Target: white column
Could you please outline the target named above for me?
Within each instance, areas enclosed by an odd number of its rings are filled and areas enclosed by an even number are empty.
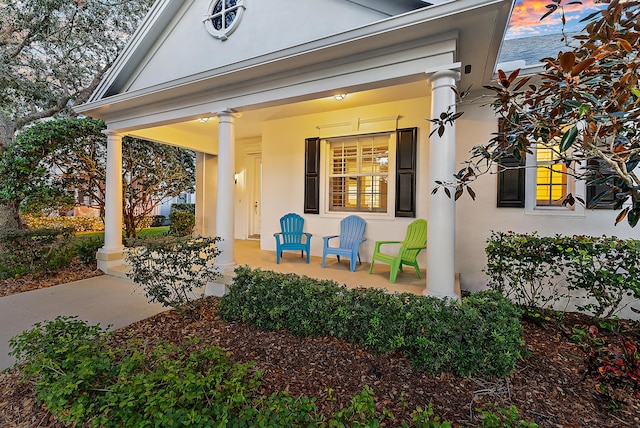
[[[451,125],[447,125],[444,134],[440,137],[437,132],[433,133],[429,140],[429,193],[428,220],[427,259],[427,283],[424,295],[433,297],[457,299],[458,297],[455,291],[455,204],[453,197],[449,198],[441,188],[436,194],[431,194],[431,190],[435,184],[436,180],[451,182],[455,173],[455,165],[456,140],[455,122]],[[459,72],[452,70],[437,71],[429,77],[432,89],[431,96],[431,117],[438,117],[440,113],[449,111],[455,114],[456,100],[453,89],[459,76]]]
[[[196,182],[195,191],[196,195],[195,208],[195,224],[194,235],[212,237],[216,236],[216,228],[217,162],[217,156],[200,152],[196,152]]]
[[[221,251],[215,263],[224,275],[232,275],[236,265],[234,255],[234,192],[235,183],[234,179],[235,167],[235,118],[233,112],[225,111],[217,114],[219,121],[218,156],[218,176],[216,220],[216,235],[223,239],[218,245]]]
[[[106,172],[105,195],[105,226],[104,245],[97,253],[98,267],[102,270],[106,272],[108,267],[122,263],[122,253],[123,249],[122,240],[122,210],[123,206],[122,183],[122,135],[112,131],[108,130],[104,132],[107,136],[107,153]]]

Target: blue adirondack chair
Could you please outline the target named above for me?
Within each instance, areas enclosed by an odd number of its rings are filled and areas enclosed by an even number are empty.
[[[350,258],[350,271],[355,271],[356,263],[356,257],[361,264],[359,249],[360,244],[366,240],[363,236],[366,225],[366,222],[360,216],[352,215],[341,220],[340,225],[340,235],[327,236],[323,237],[324,243],[323,250],[322,267],[325,267],[326,256],[330,254],[335,254],[339,263],[341,255]],[[329,241],[335,238],[339,238],[339,247],[330,247]]]
[[[306,250],[306,263],[308,264],[310,260],[310,243],[312,234],[303,232],[304,220],[300,215],[293,213],[288,213],[280,219],[281,232],[273,234],[276,240],[276,260],[279,265],[283,251],[294,250],[292,251],[300,250],[303,257]]]

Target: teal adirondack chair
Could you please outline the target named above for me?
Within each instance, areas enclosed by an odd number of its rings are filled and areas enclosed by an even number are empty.
[[[338,262],[340,262],[340,257],[343,256],[350,258],[350,272],[355,271],[356,263],[356,257],[361,264],[359,249],[360,244],[366,240],[363,236],[366,225],[365,220],[360,217],[355,215],[351,215],[341,220],[340,225],[340,235],[327,236],[323,237],[324,243],[323,249],[322,268],[324,268],[327,255],[332,254],[336,255]],[[329,244],[333,238],[339,238],[339,243],[338,247],[331,247]]]
[[[403,265],[411,266],[415,268],[418,278],[422,278],[417,260],[417,257],[421,250],[426,249],[427,233],[427,220],[420,219],[413,222],[408,225],[406,235],[404,241],[376,241],[374,252],[369,271],[370,275],[373,270],[374,262],[378,261],[386,263],[390,265],[390,282],[395,283],[398,271],[403,271]],[[397,255],[386,254],[381,252],[381,247],[387,244],[400,244],[400,248]]]
[[[303,232],[304,224],[304,220],[300,215],[293,213],[288,213],[280,219],[281,232],[273,234],[276,240],[276,260],[279,265],[283,251],[295,250],[300,250],[303,257],[306,250],[306,263],[308,264],[310,260],[310,245],[312,234]]]

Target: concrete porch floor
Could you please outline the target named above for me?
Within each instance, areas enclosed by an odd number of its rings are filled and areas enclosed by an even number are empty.
[[[376,263],[372,274],[368,273],[370,264],[366,262],[356,265],[356,272],[350,272],[348,259],[343,259],[339,264],[335,256],[329,256],[326,261],[325,268],[321,267],[322,257],[312,256],[308,265],[306,259],[300,256],[300,252],[284,252],[280,264],[276,264],[275,251],[261,251],[259,240],[235,240],[235,262],[239,265],[248,265],[253,268],[284,273],[294,273],[314,278],[334,280],[340,284],[344,284],[351,288],[360,287],[370,287],[383,288],[390,292],[407,292],[421,296],[426,287],[426,269],[421,269],[422,279],[418,278],[414,269],[410,267],[399,273],[394,284],[389,282],[389,265],[381,263]],[[107,274],[120,277],[126,277],[127,266],[116,266],[108,270]],[[459,273],[455,276],[455,292],[460,297]]]
[[[276,264],[275,251],[260,251],[260,241],[248,240],[235,240],[235,260],[238,265],[248,265],[255,268],[285,273],[294,273],[320,279],[331,279],[352,288],[363,286],[368,287],[384,288],[391,292],[406,292],[421,295],[426,287],[426,269],[421,269],[422,279],[418,278],[413,268],[407,267],[403,272],[399,272],[395,283],[391,284],[389,280],[389,265],[376,262],[372,275],[368,273],[370,265],[367,261],[356,265],[356,272],[350,272],[348,259],[342,258],[340,264],[334,255],[328,256],[324,268],[321,267],[322,258],[317,256],[311,256],[309,265],[304,258],[300,256],[300,252],[284,252],[280,264]],[[456,294],[460,296],[459,274],[456,274],[455,285]]]

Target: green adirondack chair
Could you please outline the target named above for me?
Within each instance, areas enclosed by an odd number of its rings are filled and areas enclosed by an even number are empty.
[[[413,266],[415,268],[418,278],[422,278],[417,260],[417,257],[421,250],[426,249],[427,233],[427,221],[422,219],[418,219],[408,225],[406,235],[404,241],[376,241],[374,252],[368,274],[372,273],[374,262],[378,261],[386,263],[390,265],[390,282],[395,283],[398,271],[403,271],[403,265]],[[392,255],[381,252],[381,247],[388,244],[400,244],[400,249],[396,255]]]

